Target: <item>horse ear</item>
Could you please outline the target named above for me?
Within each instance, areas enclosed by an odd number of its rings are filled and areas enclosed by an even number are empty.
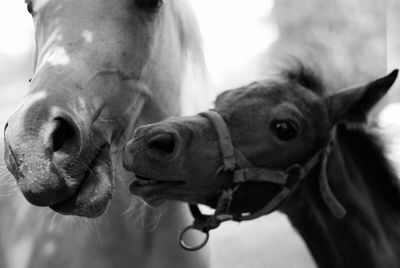
[[[364,85],[354,87],[329,96],[324,99],[328,108],[328,112],[332,123],[334,124],[340,121],[365,121],[369,112],[374,106],[387,92],[394,83],[398,74],[398,70],[396,69],[386,76]]]

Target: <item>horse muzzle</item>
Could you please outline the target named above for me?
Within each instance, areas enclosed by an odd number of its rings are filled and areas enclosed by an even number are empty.
[[[56,211],[65,214],[71,214],[91,217],[103,213],[112,195],[112,186],[109,155],[109,145],[102,136],[100,130],[96,131],[93,126],[89,134],[84,132],[83,119],[77,116],[53,96],[40,99],[35,94],[30,96],[9,119],[5,127],[5,159],[7,168],[14,176],[18,186],[27,200],[35,206],[49,206]]]
[[[137,166],[144,162],[136,161],[134,159],[146,159],[150,162],[156,162],[162,165],[167,165],[175,161],[181,150],[181,139],[177,132],[170,127],[162,125],[161,126],[155,125],[149,125],[138,128],[135,132],[134,138],[129,141],[124,148],[123,157],[123,165],[128,170],[134,170],[141,167]]]
[[[28,201],[33,204],[39,206],[47,206],[56,203],[72,194],[79,184],[79,180],[73,179],[66,173],[67,167],[74,157],[80,153],[81,144],[80,131],[72,117],[60,111],[53,113],[42,109],[37,113],[29,110],[22,114],[15,113],[6,124],[4,136],[5,138],[5,155],[6,165],[8,169],[14,176],[20,189]]]

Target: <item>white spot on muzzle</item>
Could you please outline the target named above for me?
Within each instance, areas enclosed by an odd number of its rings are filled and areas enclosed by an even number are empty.
[[[69,56],[64,47],[62,47],[58,46],[51,49],[46,56],[43,61],[43,63],[48,63],[52,65],[66,65],[70,63],[71,61],[70,57]]]
[[[93,33],[91,31],[85,30],[84,30],[81,35],[81,37],[86,41],[84,42],[91,43],[93,42]]]

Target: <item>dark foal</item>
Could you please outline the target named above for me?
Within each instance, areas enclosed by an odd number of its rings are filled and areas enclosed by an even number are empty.
[[[134,139],[127,144],[124,153],[124,167],[138,175],[130,188],[132,193],[140,196],[150,204],[157,205],[168,200],[179,200],[194,204],[204,204],[221,209],[221,193],[229,193],[230,203],[224,207],[223,218],[213,217],[221,222],[225,219],[250,219],[277,209],[288,215],[291,222],[305,240],[319,267],[400,267],[400,189],[397,178],[385,157],[383,149],[378,139],[367,122],[368,113],[390,88],[397,77],[397,71],[370,83],[330,95],[325,95],[325,86],[311,70],[300,66],[294,70],[284,72],[276,78],[253,83],[248,86],[224,92],[216,99],[215,118],[208,113],[189,117],[170,118],[162,122],[141,127],[136,132]],[[229,140],[229,135],[233,144],[233,157],[236,161],[231,169],[226,167],[229,160]],[[206,230],[216,227],[208,226]]]

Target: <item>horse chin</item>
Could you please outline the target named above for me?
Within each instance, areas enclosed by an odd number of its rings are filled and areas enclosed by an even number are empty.
[[[111,168],[111,163],[109,153],[109,146],[105,145],[100,150],[96,157],[92,162],[90,169],[85,175],[75,193],[69,198],[49,207],[59,213],[65,215],[73,215],[91,218],[97,217],[103,214],[107,209],[112,198],[113,190],[113,184]]]

